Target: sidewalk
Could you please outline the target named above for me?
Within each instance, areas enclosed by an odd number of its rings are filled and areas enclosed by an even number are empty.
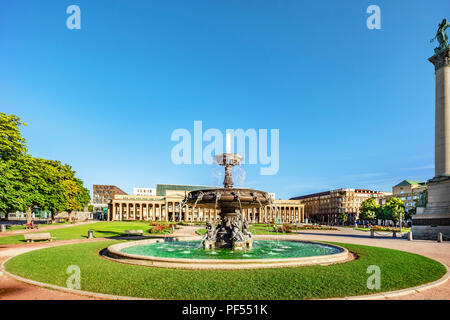
[[[18,281],[7,276],[0,271],[0,300],[80,300],[95,299],[95,298],[53,290],[46,289],[41,287],[34,286]],[[39,249],[67,244],[86,242],[110,240],[105,238],[98,238],[94,239],[86,239],[64,240],[52,242],[47,242],[23,244],[4,245],[0,246],[0,264],[9,258],[20,254]]]
[[[288,239],[292,239],[316,241],[328,241],[372,246],[400,250],[418,254],[431,258],[440,262],[450,268],[450,242],[437,243],[437,241],[419,240],[407,241],[409,240],[398,238],[393,238],[392,235],[384,237],[380,236],[370,237],[370,233],[351,229],[342,228],[338,231],[323,231],[319,230],[313,231],[311,230],[299,231],[299,234],[286,236],[279,236]],[[388,298],[394,300],[427,300],[431,299],[446,300],[450,300],[450,281],[448,281],[440,286],[418,293],[407,295],[400,297]],[[262,238],[265,236],[257,236]]]
[[[313,241],[329,241],[353,244],[357,244],[401,250],[418,254],[434,259],[450,267],[450,242],[440,243],[429,241],[410,241],[403,239],[388,237],[378,237],[372,238],[367,233],[350,229],[341,229],[338,231],[300,231],[297,235],[280,236],[280,238]],[[65,300],[94,299],[93,297],[85,296],[52,290],[34,286],[12,279],[0,273],[0,300],[5,300],[30,299],[37,300],[41,299],[55,300],[53,299]],[[4,245],[0,247],[0,263],[9,258],[23,253],[42,248],[74,243],[79,243],[93,241],[101,241],[112,240],[105,238],[97,238],[93,239],[83,239],[65,240],[53,242],[26,244],[22,244]],[[431,299],[450,300],[450,280],[443,284],[425,291],[398,297],[388,298],[395,300],[426,300]],[[169,236],[186,237],[199,236],[194,232],[202,227],[182,227]],[[257,237],[262,239],[267,236],[261,235]]]

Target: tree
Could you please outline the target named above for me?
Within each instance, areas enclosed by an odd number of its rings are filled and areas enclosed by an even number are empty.
[[[74,211],[80,211],[90,202],[90,197],[89,190],[83,187],[83,181],[75,177],[75,171],[73,171],[69,165],[65,165],[61,167],[62,173],[62,182],[65,190],[66,202],[66,211],[70,214]]]
[[[26,195],[24,185],[22,179],[22,173],[17,167],[15,162],[11,160],[4,161],[0,160],[0,212],[4,212],[6,214],[12,211],[21,211],[25,212],[27,208]]]
[[[14,211],[27,212],[27,222],[31,222],[31,211],[37,207],[51,212],[53,218],[54,213],[65,211],[71,212],[83,209],[90,200],[89,191],[83,187],[83,181],[75,177],[75,173],[70,166],[59,161],[35,158],[27,154],[26,143],[20,132],[19,127],[24,124],[18,116],[0,113],[0,211],[7,213]]]
[[[374,198],[369,198],[365,200],[364,200],[360,208],[360,216],[359,214],[360,220],[374,221],[377,217],[377,211],[380,206],[377,204]]]
[[[378,219],[383,221],[383,226],[386,219],[385,212],[384,213],[384,208],[383,206],[379,206],[376,211],[376,219]]]
[[[17,169],[20,173],[22,189],[24,195],[23,201],[26,207],[20,210],[27,213],[27,220],[31,220],[31,211],[36,207],[45,210],[51,211],[52,215],[56,212],[64,211],[66,201],[65,190],[59,175],[58,166],[59,162],[40,158],[36,158],[29,156],[23,156],[14,161]]]
[[[71,212],[81,210],[87,205],[90,200],[89,191],[83,187],[82,181],[75,177],[75,172],[67,165],[63,165],[58,161],[36,158],[27,155],[20,157],[13,161],[0,161],[0,210],[5,212],[18,211],[27,212],[27,221],[30,221],[33,208],[37,207],[51,212],[52,220],[55,213],[65,211]]]
[[[402,201],[396,197],[392,197],[387,201],[385,206],[384,209],[384,213],[385,217],[387,220],[391,220],[395,223],[405,218],[405,207]]]
[[[342,222],[342,225],[346,224],[344,223],[348,221],[348,216],[344,211],[339,213],[339,217]]]
[[[26,126],[25,122],[22,122],[20,118],[14,115],[7,115],[4,113],[0,113],[0,160],[5,160],[14,159],[19,156],[23,155],[27,152],[25,139],[21,135],[19,127],[22,125]]]

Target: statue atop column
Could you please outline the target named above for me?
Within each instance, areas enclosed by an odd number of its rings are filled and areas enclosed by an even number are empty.
[[[440,232],[446,237],[450,237],[450,129],[450,98],[450,47],[446,30],[450,25],[445,18],[439,25],[434,40],[437,39],[439,45],[434,50],[434,55],[428,59],[434,65],[435,87],[435,176],[427,181],[427,194],[423,193],[420,198],[415,215],[412,216],[412,231],[416,239],[431,239],[436,240]]]
[[[449,47],[448,41],[448,37],[446,33],[446,28],[450,27],[450,23],[444,18],[440,24],[438,25],[438,29],[436,35],[431,41],[432,43],[435,39],[438,41],[439,45],[434,49],[435,53],[438,53],[444,50]]]

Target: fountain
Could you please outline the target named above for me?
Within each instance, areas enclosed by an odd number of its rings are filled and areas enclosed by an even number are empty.
[[[104,253],[105,258],[124,263],[161,267],[197,269],[208,269],[265,268],[321,264],[321,265],[347,261],[351,257],[346,249],[335,245],[297,240],[282,239],[278,236],[266,236],[257,239],[249,232],[249,225],[244,216],[243,209],[260,207],[263,211],[268,205],[273,211],[278,212],[267,192],[245,188],[233,188],[232,168],[240,163],[243,158],[239,155],[229,152],[229,146],[227,142],[227,153],[215,156],[216,163],[224,167],[225,173],[223,188],[204,189],[189,192],[183,201],[182,208],[188,204],[193,207],[215,209],[219,210],[220,221],[216,226],[214,221],[208,221],[206,225],[206,233],[201,241],[196,237],[188,237],[168,239],[150,239],[112,244]]]
[[[254,208],[260,208],[264,210],[265,206],[271,204],[269,195],[265,192],[257,190],[233,187],[232,172],[232,167],[238,165],[242,159],[240,155],[229,153],[225,153],[214,157],[216,163],[225,168],[225,175],[223,184],[224,188],[198,190],[190,192],[185,199],[184,204],[189,204],[195,207],[201,208],[220,209],[220,223],[216,226],[210,221],[207,222],[207,231],[202,241],[203,247],[207,249],[222,248],[238,250],[252,247],[253,237],[249,230],[248,222],[246,221],[243,213],[243,209]]]

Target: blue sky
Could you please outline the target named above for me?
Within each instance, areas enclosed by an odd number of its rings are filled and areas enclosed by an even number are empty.
[[[427,60],[433,53],[434,44],[429,43],[443,17],[450,18],[450,1],[230,1],[27,1],[0,1],[0,111],[20,116],[29,126],[22,130],[32,155],[70,163],[91,190],[93,184],[114,184],[131,193],[133,187],[152,187],[159,183],[217,185],[216,167],[207,165],[176,165],[171,162],[171,133],[179,127],[193,131],[193,120],[202,120],[204,128],[280,129],[280,170],[275,176],[261,176],[258,165],[245,165],[246,177],[245,186],[273,192],[284,198],[341,187],[366,188],[389,191],[393,185],[404,179],[426,180],[434,176],[434,68]],[[71,3],[81,7],[81,30],[68,30],[66,9]],[[381,30],[368,30],[366,9],[371,3],[381,7]]]

